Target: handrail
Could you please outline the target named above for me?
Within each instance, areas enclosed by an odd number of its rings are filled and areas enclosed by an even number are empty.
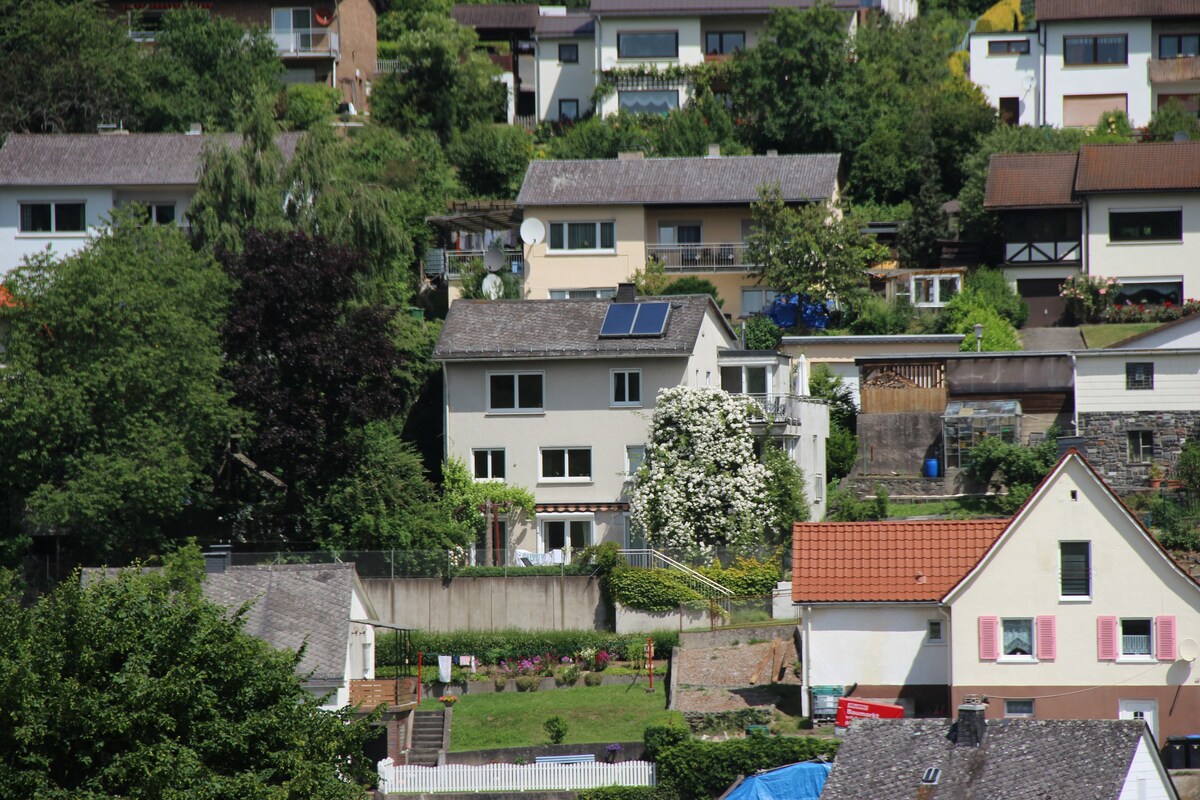
[[[733,592],[729,589],[665,554],[652,548],[620,550],[620,554],[626,557],[633,556],[645,561],[649,567],[673,569],[682,573],[697,591],[714,596],[729,598],[733,596]]]

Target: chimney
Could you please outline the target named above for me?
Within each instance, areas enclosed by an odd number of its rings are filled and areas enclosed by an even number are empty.
[[[636,285],[632,283],[618,283],[617,292],[614,301],[624,303],[635,302],[637,297]]]
[[[766,152],[766,156],[770,157],[774,157],[779,155],[778,149],[768,149]]]
[[[955,745],[961,747],[977,747],[981,745],[986,731],[985,713],[986,705],[981,702],[966,702],[958,707],[958,716],[956,724]],[[972,701],[977,698],[967,698]]]
[[[231,545],[227,544],[214,544],[204,553],[205,565],[205,573],[210,574],[225,573],[230,565],[231,557]]]
[[[720,143],[709,143],[707,150],[707,158],[720,158]]]
[[[116,123],[102,123],[97,125],[97,133],[103,135],[128,135],[129,131],[123,128],[123,121]]]
[[[201,123],[197,122],[192,122],[189,129],[187,132],[187,135],[194,136],[203,135],[203,128]]]
[[[617,157],[618,161],[625,161],[644,160],[644,151],[624,151],[622,152],[618,152]]]

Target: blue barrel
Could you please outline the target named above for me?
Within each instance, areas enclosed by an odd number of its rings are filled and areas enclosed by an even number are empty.
[[[922,476],[926,478],[935,478],[939,477],[940,471],[940,466],[938,458],[929,458],[924,461]]]

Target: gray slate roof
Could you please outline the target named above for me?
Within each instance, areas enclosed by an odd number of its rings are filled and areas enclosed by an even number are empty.
[[[204,147],[215,142],[237,147],[241,144],[240,134],[193,135],[174,133],[147,134],[11,134],[0,150],[0,186],[125,186],[148,185],[195,185],[198,181]],[[290,159],[302,133],[279,134],[276,141],[285,158]]]
[[[535,31],[536,36],[540,38],[574,38],[586,36],[591,36],[594,32],[594,22],[592,16],[585,14],[567,14],[560,16],[543,16],[538,19]]]
[[[517,199],[518,206],[624,204],[642,205],[709,204],[748,204],[758,200],[760,186],[779,183],[785,202],[829,200],[837,189],[840,156],[836,153],[779,156],[752,156],[609,160],[536,160],[530,163]]]
[[[710,15],[766,14],[775,8],[809,9],[815,5],[816,0],[591,0],[590,7],[591,12],[598,15],[641,16]],[[844,10],[853,10],[860,7],[860,0],[832,0],[833,7]]]
[[[840,748],[820,800],[910,800],[927,796],[930,800],[965,800],[984,797],[990,800],[1028,800],[1035,797],[1062,800],[1117,800],[1145,726],[1138,720],[1051,720],[1017,719],[989,720],[981,747],[957,747],[947,736],[952,733],[952,723],[946,720],[904,719],[900,720],[855,720]],[[941,768],[940,783],[927,794],[917,793],[923,773],[929,767]]]
[[[663,337],[600,339],[599,333],[611,300],[526,300],[508,301],[458,300],[451,305],[434,352],[434,359],[442,361],[458,361],[492,359],[567,358],[689,355],[693,351],[706,312],[709,308],[723,321],[713,301],[706,295],[637,298],[639,302],[669,301],[671,305]],[[725,322],[729,337],[735,335]]]

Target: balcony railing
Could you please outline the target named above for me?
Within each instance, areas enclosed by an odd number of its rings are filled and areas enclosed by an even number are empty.
[[[288,56],[336,57],[340,54],[338,34],[326,28],[310,28],[308,29],[294,29],[290,31],[272,31],[271,36],[280,55]]]
[[[756,266],[748,260],[747,245],[743,243],[696,243],[694,244],[647,244],[646,249],[646,259],[657,258],[663,262],[667,272],[700,272],[745,271]]]
[[[350,706],[360,706],[366,712],[382,704],[393,710],[398,707],[415,706],[418,701],[416,693],[416,679],[411,677],[350,681],[349,694]]]
[[[801,404],[810,399],[788,394],[755,394],[747,393],[742,395],[753,401],[753,405],[750,410],[750,418],[752,422],[765,422],[769,419],[775,423],[798,425],[801,419]]]
[[[1040,263],[1079,262],[1081,258],[1081,247],[1079,241],[1060,241],[1056,242],[1009,242],[1005,244],[1005,258],[1007,263]]]
[[[1148,77],[1151,84],[1191,81],[1200,79],[1200,57],[1189,56],[1164,59],[1151,59],[1148,63]]]

